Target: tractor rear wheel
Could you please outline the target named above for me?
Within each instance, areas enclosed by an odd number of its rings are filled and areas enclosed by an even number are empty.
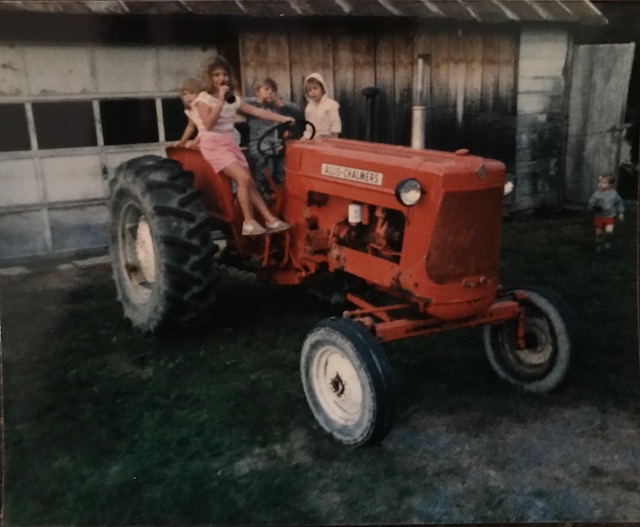
[[[526,286],[516,289],[525,293],[527,297],[522,303],[525,310],[525,348],[520,348],[517,343],[517,321],[510,321],[497,325],[487,325],[484,329],[484,344],[488,359],[493,369],[501,378],[525,391],[535,393],[545,393],[554,390],[562,383],[569,369],[572,354],[576,346],[576,321],[572,310],[568,304],[561,296],[551,289],[539,286]]]
[[[156,156],[143,156],[122,164],[110,184],[110,195],[108,203],[111,221],[110,228],[110,249],[114,278],[125,315],[134,326],[145,332],[155,333],[176,328],[190,321],[210,306],[213,300],[212,290],[215,277],[213,258],[215,247],[211,241],[210,221],[202,203],[201,192],[193,190],[191,173],[184,171],[178,162]]]
[[[380,344],[364,326],[352,320],[332,317],[322,321],[307,335],[301,352],[301,372],[302,382],[307,401],[316,419],[322,428],[344,444],[352,446],[363,446],[380,442],[392,428],[395,415],[395,402],[391,371],[386,357]]]

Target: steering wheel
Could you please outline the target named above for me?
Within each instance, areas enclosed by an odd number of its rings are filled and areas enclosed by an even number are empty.
[[[311,131],[309,139],[312,139],[315,135],[316,130],[314,124],[305,120],[295,120],[297,121],[276,124],[265,131],[258,140],[257,145],[257,149],[259,154],[264,157],[275,157],[282,156],[284,151],[284,145],[285,139],[299,139],[308,127]],[[265,140],[277,131],[277,138],[274,143],[270,144]]]

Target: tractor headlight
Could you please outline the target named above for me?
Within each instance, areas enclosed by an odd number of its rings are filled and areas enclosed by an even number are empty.
[[[506,196],[512,193],[515,187],[516,179],[514,174],[508,173],[507,173],[505,177],[504,192],[504,196]]]
[[[402,181],[397,185],[395,194],[398,200],[403,204],[407,206],[413,206],[418,202],[423,192],[423,190],[419,182],[415,179],[407,179]]]

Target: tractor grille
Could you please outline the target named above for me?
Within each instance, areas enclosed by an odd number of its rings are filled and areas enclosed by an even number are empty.
[[[438,284],[455,282],[467,277],[482,275],[489,277],[497,277],[499,266],[499,251],[503,206],[503,195],[502,188],[476,191],[446,193],[442,200],[426,261],[426,271],[431,280]]]

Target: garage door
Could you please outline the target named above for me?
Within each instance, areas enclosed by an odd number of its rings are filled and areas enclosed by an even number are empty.
[[[108,177],[120,162],[136,156],[150,153],[162,155],[167,143],[180,137],[185,121],[176,88],[184,78],[198,76],[204,59],[215,54],[215,49],[192,47],[38,45],[0,42],[0,196],[0,262],[27,260],[35,256],[62,256],[79,252],[104,253],[107,245],[106,224],[108,219],[105,204]]]

